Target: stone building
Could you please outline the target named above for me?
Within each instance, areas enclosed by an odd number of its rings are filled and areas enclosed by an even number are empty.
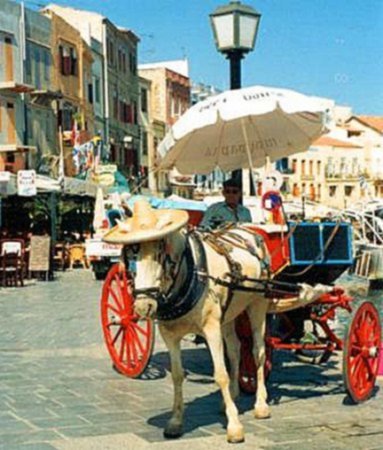
[[[152,116],[153,144],[154,159],[155,161],[157,148],[167,131],[176,121],[190,106],[190,80],[188,74],[188,65],[186,60],[179,60],[149,64],[145,64],[139,65],[139,72],[140,76],[151,81],[151,92],[150,99]],[[170,183],[168,171],[164,171],[157,174],[157,186],[160,191],[168,192],[170,188]]]
[[[365,174],[366,181],[370,183],[372,194],[377,197],[383,198],[383,116],[352,115],[346,122],[346,128],[348,136],[351,141],[363,146],[365,150],[366,166],[366,170]]]
[[[50,38],[51,34],[50,22],[34,11],[27,9],[22,5],[6,0],[0,0],[0,170],[7,170],[15,173],[19,170],[30,168],[38,168],[45,155],[56,152],[57,146],[57,138],[55,130],[55,116],[49,102],[41,100],[41,93],[50,91],[52,87],[51,58]]]
[[[58,125],[61,139],[64,147],[65,171],[66,175],[73,175],[75,171],[72,158],[72,149],[76,139],[76,144],[82,144],[92,138],[94,134],[93,98],[91,69],[93,64],[91,49],[82,38],[80,32],[51,10],[47,9],[41,12],[51,21],[51,42],[53,65],[53,83],[56,89],[60,94],[60,98],[57,102]]]
[[[140,77],[139,83],[140,85],[139,116],[141,141],[139,162],[140,166],[141,174],[144,180],[143,183],[143,187],[148,188],[153,193],[157,191],[156,177],[153,171],[155,163],[154,142],[155,136],[152,112],[151,94],[152,96],[151,86],[152,82],[145,78]]]
[[[288,196],[299,199],[303,196],[309,200],[322,203],[331,207],[344,208],[357,201],[363,194],[359,181],[359,178],[365,169],[364,154],[364,148],[346,139],[342,140],[326,134],[314,142],[306,152],[297,153],[281,161],[279,167],[284,176],[288,186]]]
[[[119,27],[114,24],[105,17],[97,13],[51,4],[45,10],[52,11],[78,30],[82,37],[93,50],[93,55],[97,55],[97,64],[93,66],[92,78],[93,82],[93,96],[97,106],[98,126],[104,123],[103,140],[108,150],[108,156],[111,162],[116,162],[126,175],[137,174],[138,170],[139,133],[138,116],[139,80],[137,72],[137,46],[140,39],[130,30]],[[103,121],[101,118],[103,108]]]

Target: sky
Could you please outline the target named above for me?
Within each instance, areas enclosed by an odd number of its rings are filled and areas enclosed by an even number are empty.
[[[242,2],[255,8],[262,16],[255,48],[242,62],[242,86],[261,85],[294,89],[305,94],[330,98],[340,105],[350,106],[355,114],[383,115],[383,0],[247,0]],[[139,63],[146,63],[185,58],[189,61],[191,79],[195,81],[213,85],[222,90],[229,88],[229,62],[216,50],[208,15],[220,6],[230,1],[200,0],[57,0],[58,4],[100,12],[118,25],[131,29],[140,37],[139,52]]]

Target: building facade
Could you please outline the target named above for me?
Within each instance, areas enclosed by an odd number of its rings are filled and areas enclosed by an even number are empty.
[[[155,194],[158,190],[155,175],[153,171],[155,167],[155,155],[154,148],[155,134],[152,113],[151,93],[152,93],[150,80],[140,77],[139,118],[141,139],[140,154],[139,161],[141,173],[143,180],[143,187],[148,189]]]
[[[102,138],[107,151],[107,159],[118,164],[120,168],[127,176],[137,174],[138,170],[138,156],[140,144],[138,117],[139,84],[137,69],[137,46],[140,39],[131,31],[117,26],[100,14],[56,5],[50,5],[47,9],[54,12],[79,31],[82,37],[93,50],[93,55],[98,54],[97,61],[97,66],[93,66],[92,78],[93,84],[93,100],[100,99],[97,106],[98,125],[104,125]],[[102,66],[102,75],[99,71]],[[100,119],[102,111],[103,120]]]
[[[161,63],[147,64],[139,65],[139,75],[145,79],[150,80],[151,84],[151,93],[150,100],[153,122],[153,150],[154,156],[153,160],[155,161],[157,156],[157,148],[167,131],[190,106],[190,80],[188,76],[188,70],[187,61],[182,60],[180,61],[170,61]],[[162,171],[155,174],[157,178],[156,183],[159,190],[166,193],[170,193],[170,179],[168,171]]]
[[[49,21],[42,17],[36,12],[24,8],[24,6],[7,0],[0,0],[0,170],[8,170],[16,174],[18,170],[30,168],[38,169],[39,165],[46,154],[53,153],[57,146],[57,139],[55,131],[55,115],[49,104],[40,101],[39,97],[42,92],[51,89],[51,55],[50,42],[51,30]]]
[[[371,194],[376,197],[383,198],[383,117],[379,116],[353,115],[346,121],[348,137],[351,141],[363,146],[365,150],[366,166],[366,170],[364,174],[366,180],[370,185]]]

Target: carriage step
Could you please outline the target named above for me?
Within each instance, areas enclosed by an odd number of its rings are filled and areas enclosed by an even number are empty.
[[[368,251],[363,251],[359,258],[357,260],[355,268],[355,275],[365,278],[368,278],[370,274],[371,270],[372,252]]]

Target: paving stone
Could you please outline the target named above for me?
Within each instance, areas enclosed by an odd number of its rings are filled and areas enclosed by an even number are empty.
[[[105,348],[99,318],[99,297],[102,284],[94,281],[89,271],[75,270],[61,275],[56,282],[37,283],[22,290],[0,290],[0,448],[82,450],[129,448],[127,442],[136,445],[133,449],[196,450],[215,447],[232,448],[226,441],[226,418],[220,412],[221,396],[212,376],[213,370],[209,353],[204,345],[196,346],[186,340],[182,342],[185,377],[184,387],[185,413],[184,434],[180,440],[168,441],[163,438],[163,429],[170,417],[173,394],[168,355],[161,337],[157,334],[155,350],[148,373],[141,379],[132,380],[115,372]],[[346,404],[338,357],[333,358],[324,366],[312,366],[299,363],[288,352],[276,352],[273,370],[268,385],[272,419],[257,422],[253,417],[254,396],[241,396],[237,402],[247,441],[238,448],[245,449],[309,450],[382,449],[383,411],[382,390],[366,403],[353,407]]]

